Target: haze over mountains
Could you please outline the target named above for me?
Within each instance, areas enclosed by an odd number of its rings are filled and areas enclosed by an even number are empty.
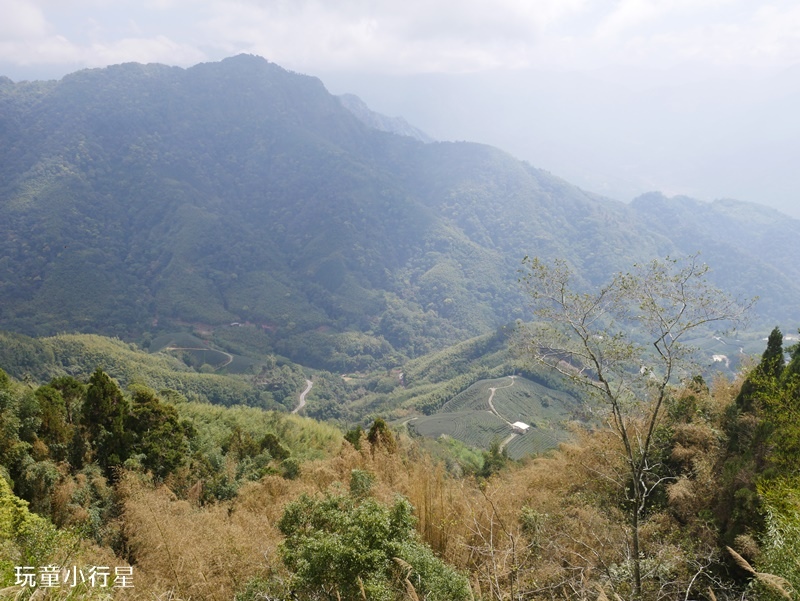
[[[792,326],[800,320],[800,246],[798,221],[758,205],[734,201],[710,203],[649,193],[628,205],[587,192],[492,147],[470,143],[430,142],[377,129],[355,115],[317,79],[289,72],[256,56],[243,55],[186,69],[134,63],[78,72],[53,82],[0,83],[0,328],[38,335],[64,331],[96,332],[133,338],[186,324],[254,323],[254,343],[305,364],[338,369],[361,368],[423,353],[527,316],[515,277],[523,255],[567,258],[587,284],[597,282],[637,261],[701,252],[717,284],[741,296],[761,295],[757,319]]]
[[[587,68],[585,64],[572,70],[514,69],[469,73],[373,74],[314,71],[331,91],[356,93],[374,109],[390,114],[400,114],[438,139],[462,139],[485,142],[557,174],[582,187],[626,202],[643,193],[658,189],[669,195],[684,194],[706,200],[729,197],[765,204],[799,218],[796,190],[800,187],[800,177],[792,165],[800,150],[800,124],[795,107],[800,103],[800,66],[766,71],[749,68],[718,65],[702,67],[690,62],[672,66]]]

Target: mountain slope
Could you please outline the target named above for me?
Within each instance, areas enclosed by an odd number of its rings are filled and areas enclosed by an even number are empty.
[[[432,142],[433,139],[422,131],[408,123],[403,117],[389,117],[371,110],[359,97],[352,94],[343,94],[338,97],[343,106],[356,116],[361,121],[372,128],[382,131],[410,137],[423,142]]]
[[[716,280],[730,292],[744,296],[759,294],[758,312],[764,317],[778,321],[789,319],[792,327],[800,318],[796,301],[790,300],[797,292],[797,284],[800,280],[800,246],[797,239],[800,222],[771,209],[750,203],[727,199],[707,203],[683,196],[667,198],[656,192],[636,198],[631,204],[631,208],[645,228],[669,237],[679,252],[686,254],[702,250],[702,259],[713,267]]]
[[[250,326],[249,344],[262,353],[277,352],[305,364],[339,370],[363,369],[397,363],[526,315],[516,282],[516,271],[524,254],[567,258],[587,282],[596,282],[636,260],[718,247],[719,242],[703,230],[684,240],[652,207],[623,205],[585,192],[491,147],[466,143],[427,143],[377,130],[362,123],[314,78],[289,72],[260,58],[244,55],[187,69],[133,64],[77,72],[56,82],[0,83],[0,328],[41,335],[65,331],[95,332],[130,337],[193,325],[213,330],[234,322]],[[755,294],[760,285],[761,264],[745,251],[735,255],[741,290]],[[769,319],[783,318],[800,289],[787,277],[776,288]],[[735,227],[724,233],[725,241],[742,237]]]

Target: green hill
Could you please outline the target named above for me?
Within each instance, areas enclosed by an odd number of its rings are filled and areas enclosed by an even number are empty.
[[[211,373],[200,373],[172,352],[147,353],[133,345],[120,340],[96,335],[59,335],[37,339],[18,334],[0,332],[0,367],[17,378],[27,377],[34,381],[43,383],[66,374],[84,380],[98,367],[119,381],[121,385],[141,384],[158,391],[171,390],[191,400],[222,405],[247,405],[269,409],[289,409],[295,406],[297,397],[305,382],[302,372],[296,368],[276,366],[267,370],[264,363],[253,363],[261,373],[254,369],[247,374]],[[290,378],[281,372],[280,387],[272,387],[277,380],[273,371],[291,371]]]
[[[478,381],[446,403],[433,415],[415,418],[408,426],[421,435],[429,437],[449,436],[473,447],[488,449],[492,442],[501,442],[512,458],[517,459],[553,448],[566,439],[568,422],[583,417],[580,404],[576,399],[567,393],[552,389],[522,377],[511,376],[502,378]],[[531,427],[524,433],[517,433],[511,424],[521,422]]]

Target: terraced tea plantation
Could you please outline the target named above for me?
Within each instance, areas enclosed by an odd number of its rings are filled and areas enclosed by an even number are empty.
[[[567,438],[566,423],[578,418],[580,405],[576,399],[568,394],[548,388],[530,380],[515,375],[502,378],[479,381],[449,401],[435,414],[428,416],[420,416],[409,422],[408,426],[421,435],[434,438],[445,435],[477,448],[488,449],[493,441],[498,441],[513,459],[543,452],[554,447]],[[523,422],[531,427],[524,433],[518,432],[511,425],[516,422]]]
[[[208,342],[188,333],[163,334],[153,340],[150,346],[150,352],[156,352],[161,351],[168,352],[177,357],[189,366],[198,369],[204,366],[211,371],[233,374],[240,373],[246,373],[251,370],[255,362],[254,360],[217,349],[211,347]]]

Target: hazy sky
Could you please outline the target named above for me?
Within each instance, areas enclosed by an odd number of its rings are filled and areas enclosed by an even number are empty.
[[[707,198],[730,196],[772,205],[800,218],[800,202],[795,202],[794,189],[800,189],[800,122],[795,107],[800,104],[800,2],[737,0],[340,0],[334,1],[270,0],[0,0],[0,72],[15,80],[59,77],[77,69],[130,61],[188,65],[245,52],[257,54],[292,70],[320,76],[334,93],[355,92],[381,113],[400,114],[438,138],[490,142],[586,187],[624,199],[650,188]]]

